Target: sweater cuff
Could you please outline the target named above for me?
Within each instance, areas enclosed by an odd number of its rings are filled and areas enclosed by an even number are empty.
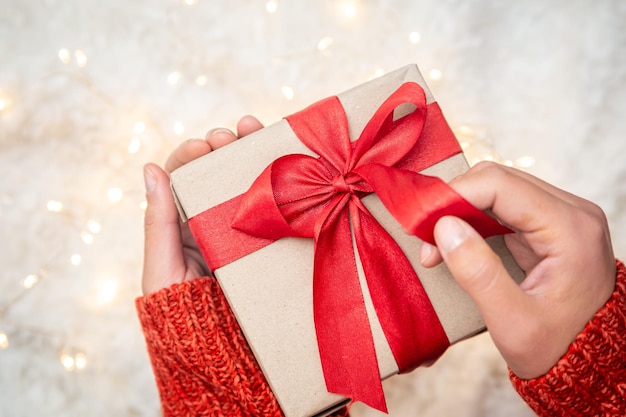
[[[253,356],[215,278],[204,277],[173,286],[137,299],[136,306],[145,337],[159,392],[164,416],[214,415],[219,416],[282,416],[279,406]]]
[[[510,372],[510,378],[515,388],[521,396],[538,415],[545,416],[601,416],[623,415],[626,406],[626,268],[622,262],[617,261],[617,275],[615,291],[605,305],[596,314],[570,346],[567,352],[551,370],[543,376],[528,380],[522,379]]]

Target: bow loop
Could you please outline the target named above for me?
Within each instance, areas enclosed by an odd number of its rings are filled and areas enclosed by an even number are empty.
[[[442,214],[470,214],[476,222],[496,222],[477,210],[466,210],[470,205],[438,178],[426,179],[413,171],[401,170],[397,166],[426,167],[461,151],[434,103],[434,115],[429,114],[424,90],[416,83],[409,82],[402,85],[381,104],[356,140],[351,142],[346,114],[339,99],[331,97],[287,118],[289,125],[300,141],[320,156],[286,155],[271,163],[241,198],[231,227],[257,238],[275,240],[285,237],[314,238],[313,310],[321,364],[328,390],[365,403],[380,410],[386,410],[375,348],[358,270],[362,270],[376,314],[395,360],[401,371],[413,369],[421,363],[434,360],[447,348],[449,342],[434,309],[411,264],[395,241],[365,207],[360,198],[369,193],[376,192],[390,212],[407,230],[430,242],[434,223]]]

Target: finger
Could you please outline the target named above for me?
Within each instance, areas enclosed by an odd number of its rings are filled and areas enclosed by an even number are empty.
[[[154,164],[147,164],[144,168],[144,175],[146,186],[146,192],[147,206],[144,219],[145,230],[144,257],[142,285],[144,295],[163,288],[162,281],[167,278],[173,278],[176,272],[184,269],[184,265],[179,218],[178,213],[170,189],[168,176],[164,171]]]
[[[542,180],[541,179],[521,170],[492,162],[488,161],[483,161],[473,167],[466,173],[454,179],[451,184],[460,179],[466,175],[476,175],[487,176],[492,175],[496,171],[500,171],[509,175],[518,177],[521,180],[525,181],[566,202],[575,206],[583,208],[589,208],[595,204],[568,192]]]
[[[202,139],[190,139],[180,144],[169,156],[165,164],[165,169],[167,172],[171,172],[183,165],[207,153],[211,152],[212,148],[208,142]]]
[[[423,241],[421,245],[420,252],[420,262],[423,266],[428,268],[433,267],[441,263],[443,259],[437,247],[427,242]]]
[[[263,128],[263,124],[257,119],[253,116],[247,115],[241,118],[237,124],[237,133],[238,137],[246,136],[254,132]]]
[[[435,239],[440,252],[448,268],[461,287],[471,296],[480,310],[489,329],[497,335],[502,334],[516,317],[524,318],[524,314],[518,314],[524,311],[528,298],[506,271],[500,259],[493,251],[485,241],[474,229],[461,219],[450,216],[445,216],[438,221],[435,227]],[[505,323],[503,317],[508,318]]]
[[[210,130],[205,137],[206,142],[210,145],[213,150],[218,149],[222,147],[235,141],[237,137],[231,130],[223,128],[218,128]]]
[[[514,229],[527,233],[543,230],[549,225],[559,225],[565,218],[564,213],[571,211],[571,204],[561,198],[561,195],[557,195],[525,177],[520,175],[514,170],[495,164],[481,164],[480,169],[472,169],[463,175],[450,182],[450,186],[474,206],[482,210],[490,210],[502,221]]]

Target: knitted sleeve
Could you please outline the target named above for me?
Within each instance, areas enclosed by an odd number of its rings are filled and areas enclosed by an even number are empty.
[[[515,388],[522,397],[539,416],[626,416],[626,269],[623,263],[618,261],[616,287],[614,293],[604,306],[594,317],[577,337],[561,360],[545,375],[531,380],[520,379],[510,372],[511,380]]]
[[[254,417],[261,416],[275,417],[283,415],[269,387],[252,354],[216,280],[211,278],[198,278],[137,299],[136,306],[145,337],[160,397],[164,417],[201,416]],[[335,416],[347,416],[347,412],[343,410]]]

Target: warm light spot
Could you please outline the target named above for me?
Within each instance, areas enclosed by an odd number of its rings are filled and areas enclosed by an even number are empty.
[[[381,68],[377,68],[367,79],[368,81],[381,77],[386,72]]]
[[[1,90],[0,91],[0,112],[1,112],[10,108],[11,104],[11,98]]]
[[[0,349],[4,349],[8,348],[9,344],[9,339],[7,334],[3,332],[0,332]]]
[[[64,48],[59,50],[58,55],[59,58],[63,64],[68,64],[71,60],[71,55],[69,50]]]
[[[81,264],[82,260],[82,258],[80,254],[72,254],[70,258],[71,265],[78,266]]]
[[[95,220],[88,220],[87,223],[87,228],[93,233],[98,233],[101,231],[101,227],[100,223]]]
[[[81,238],[85,244],[92,244],[94,240],[94,238],[93,234],[84,231],[80,233],[81,237]]]
[[[185,131],[185,129],[183,123],[180,121],[176,121],[174,124],[174,131],[176,135],[182,135]]]
[[[66,371],[70,372],[74,371],[75,367],[75,359],[71,355],[64,353],[65,354],[61,354],[60,359],[61,362]]]
[[[28,274],[22,281],[22,286],[27,289],[31,288],[38,283],[39,279],[39,276],[35,274]]]
[[[535,163],[536,162],[534,157],[530,156],[523,156],[521,157],[516,159],[515,164],[517,166],[521,168],[528,168],[532,167]]]
[[[144,132],[145,132],[146,127],[145,123],[141,121],[136,121],[133,127],[133,132],[136,134],[140,134]]]
[[[76,50],[74,54],[77,64],[81,68],[86,66],[87,61],[87,57],[85,53],[81,50]]]
[[[189,6],[191,6],[197,3],[197,0],[185,0],[185,4]]]
[[[63,208],[63,203],[59,201],[55,200],[49,200],[47,203],[47,209],[52,212],[60,212]]]
[[[198,86],[204,86],[206,85],[208,80],[207,76],[203,75],[201,75],[197,77],[195,81]]]
[[[141,202],[140,205],[139,204],[141,210],[145,211],[147,208],[147,200],[146,202],[145,200]]]
[[[280,90],[281,92],[287,100],[289,100],[293,99],[294,95],[294,91],[291,87],[287,86],[282,86]]]
[[[357,5],[355,1],[352,1],[346,0],[342,2],[341,2],[339,6],[341,15],[342,14],[348,18],[353,18],[356,16],[357,12]]]
[[[278,2],[275,0],[269,0],[266,4],[266,10],[267,12],[272,14],[276,12],[278,6]]]
[[[181,76],[180,72],[173,72],[169,74],[167,78],[167,82],[169,85],[173,85],[177,84],[180,80]]]
[[[329,36],[324,36],[318,43],[318,50],[323,51],[327,50],[334,42],[333,38]]]
[[[130,141],[127,149],[130,154],[135,154],[140,150],[141,146],[141,141],[140,139],[136,137],[132,137]]]
[[[509,160],[504,160],[502,163],[503,165],[511,167],[514,165],[513,161]]]
[[[109,304],[114,301],[118,293],[119,288],[117,280],[112,278],[98,281],[96,285],[96,289],[97,293],[96,297],[98,304]]]
[[[442,74],[441,70],[437,69],[431,69],[429,72],[429,77],[433,80],[439,80],[441,79],[443,74]]]
[[[74,357],[74,361],[76,369],[80,371],[81,370],[85,369],[87,362],[86,356],[83,352],[78,352]]]
[[[418,44],[421,38],[421,37],[420,33],[414,31],[409,34],[409,42],[413,44]]]
[[[107,196],[110,201],[115,203],[121,201],[123,197],[123,190],[117,187],[113,187],[108,190],[107,195]]]

